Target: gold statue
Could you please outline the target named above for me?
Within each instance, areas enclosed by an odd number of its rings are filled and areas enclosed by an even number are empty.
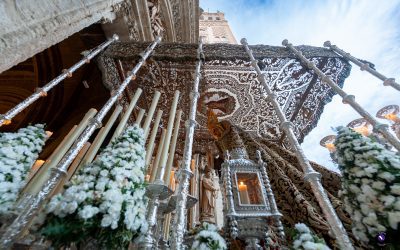
[[[229,129],[229,123],[224,121],[220,122],[219,122],[217,117],[215,113],[211,110],[213,109],[208,109],[207,113],[208,117],[208,119],[207,126],[210,133],[213,137],[214,139],[219,140]]]

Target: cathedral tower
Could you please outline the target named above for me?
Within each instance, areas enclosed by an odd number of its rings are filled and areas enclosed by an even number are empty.
[[[224,13],[217,11],[216,13],[202,12],[200,16],[199,27],[199,34],[202,39],[204,43],[219,43],[238,44],[225,17]]]

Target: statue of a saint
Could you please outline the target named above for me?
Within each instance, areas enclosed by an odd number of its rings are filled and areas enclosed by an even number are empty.
[[[218,187],[214,184],[214,180],[211,169],[206,169],[206,173],[203,178],[202,180],[202,184],[201,191],[202,192],[201,199],[201,221],[204,222],[214,223],[215,225],[215,207],[217,195]]]

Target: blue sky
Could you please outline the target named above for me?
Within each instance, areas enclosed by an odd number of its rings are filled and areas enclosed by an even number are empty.
[[[334,44],[357,57],[374,63],[379,71],[388,77],[393,77],[400,81],[400,0],[365,0],[361,1],[353,0],[328,0],[324,1],[310,0],[267,0],[200,0],[200,6],[206,11],[214,12],[218,10],[224,12],[226,17],[237,40],[246,37],[250,44],[281,45],[282,40],[286,38],[295,45],[305,44],[322,47],[324,41],[329,40]],[[308,158],[337,171],[336,167],[331,161],[326,149],[319,146],[319,142],[322,137],[334,133],[331,128],[347,124],[352,120],[360,117],[350,106],[342,104],[339,97],[335,96],[332,102],[327,105],[317,127],[306,138],[302,145]],[[382,82],[365,72],[361,72],[354,64],[351,75],[345,82],[344,90],[350,94],[354,94],[357,101],[374,116],[381,107],[391,104],[400,105],[400,92],[396,91],[389,87],[383,87]]]

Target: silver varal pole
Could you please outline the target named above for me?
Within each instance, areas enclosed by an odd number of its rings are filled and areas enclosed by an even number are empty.
[[[400,91],[400,84],[396,83],[395,79],[393,78],[388,78],[377,71],[370,67],[368,63],[366,63],[362,62],[350,54],[337,47],[336,45],[332,45],[330,41],[326,41],[323,45],[329,48],[333,51],[342,56],[348,60],[359,66],[362,71],[365,70],[379,79],[383,81],[383,85],[386,86],[390,86],[399,91]]]
[[[95,130],[101,126],[101,123],[104,118],[113,105],[121,95],[130,82],[135,78],[138,71],[152,52],[156,46],[161,41],[161,37],[157,37],[154,42],[149,45],[143,53],[141,53],[141,57],[139,61],[120,86],[113,94],[103,107],[91,121],[88,126],[82,133],[51,174],[49,178],[43,187],[43,188],[31,202],[29,206],[26,207],[14,221],[4,234],[1,240],[2,249],[9,249],[12,245],[20,236],[23,232],[25,228],[34,217],[40,208],[43,202],[47,200],[61,178],[67,174],[68,167],[88,140]]]
[[[325,217],[331,228],[333,234],[340,248],[350,250],[354,249],[343,226],[334,209],[321,183],[321,174],[315,171],[311,166],[309,161],[306,157],[293,131],[293,124],[287,120],[276,99],[276,95],[270,89],[265,79],[265,75],[261,71],[251,51],[248,46],[247,40],[244,38],[240,41],[244,46],[251,60],[251,63],[258,75],[258,79],[262,84],[267,93],[267,97],[274,107],[275,111],[279,118],[281,123],[281,127],[285,133],[293,148],[304,173],[304,179],[309,182],[315,196],[322,210]]]
[[[197,52],[198,59],[196,64],[194,84],[190,99],[191,99],[190,108],[188,119],[185,123],[186,133],[185,143],[183,157],[183,163],[179,169],[178,174],[179,182],[179,186],[176,193],[177,195],[176,212],[172,228],[171,249],[177,250],[184,249],[183,243],[185,231],[187,211],[186,206],[189,189],[190,179],[193,174],[190,169],[192,154],[192,149],[194,137],[197,102],[199,97],[199,92],[198,92],[201,75],[200,71],[203,63],[204,57],[202,49],[202,42],[200,39]]]
[[[0,126],[10,123],[12,119],[19,113],[40,98],[46,96],[48,91],[59,84],[62,81],[68,77],[71,77],[73,72],[74,72],[78,69],[83,65],[90,62],[90,60],[98,54],[113,42],[118,40],[120,38],[116,35],[113,35],[112,39],[109,40],[103,43],[98,46],[85,56],[77,63],[68,69],[64,70],[63,69],[63,73],[45,85],[41,88],[37,88],[35,92],[13,108],[4,114],[0,114]]]
[[[388,130],[388,125],[379,123],[375,118],[364,109],[355,101],[355,95],[349,95],[330,79],[330,77],[324,74],[321,70],[317,68],[315,64],[309,60],[299,51],[290,44],[286,39],[281,43],[285,46],[297,56],[302,62],[306,64],[307,67],[315,72],[321,79],[325,83],[329,86],[338,94],[343,98],[343,103],[348,104],[358,113],[370,123],[373,127],[375,131],[381,133],[384,138],[395,148],[400,152],[400,143],[395,136],[391,134]]]

